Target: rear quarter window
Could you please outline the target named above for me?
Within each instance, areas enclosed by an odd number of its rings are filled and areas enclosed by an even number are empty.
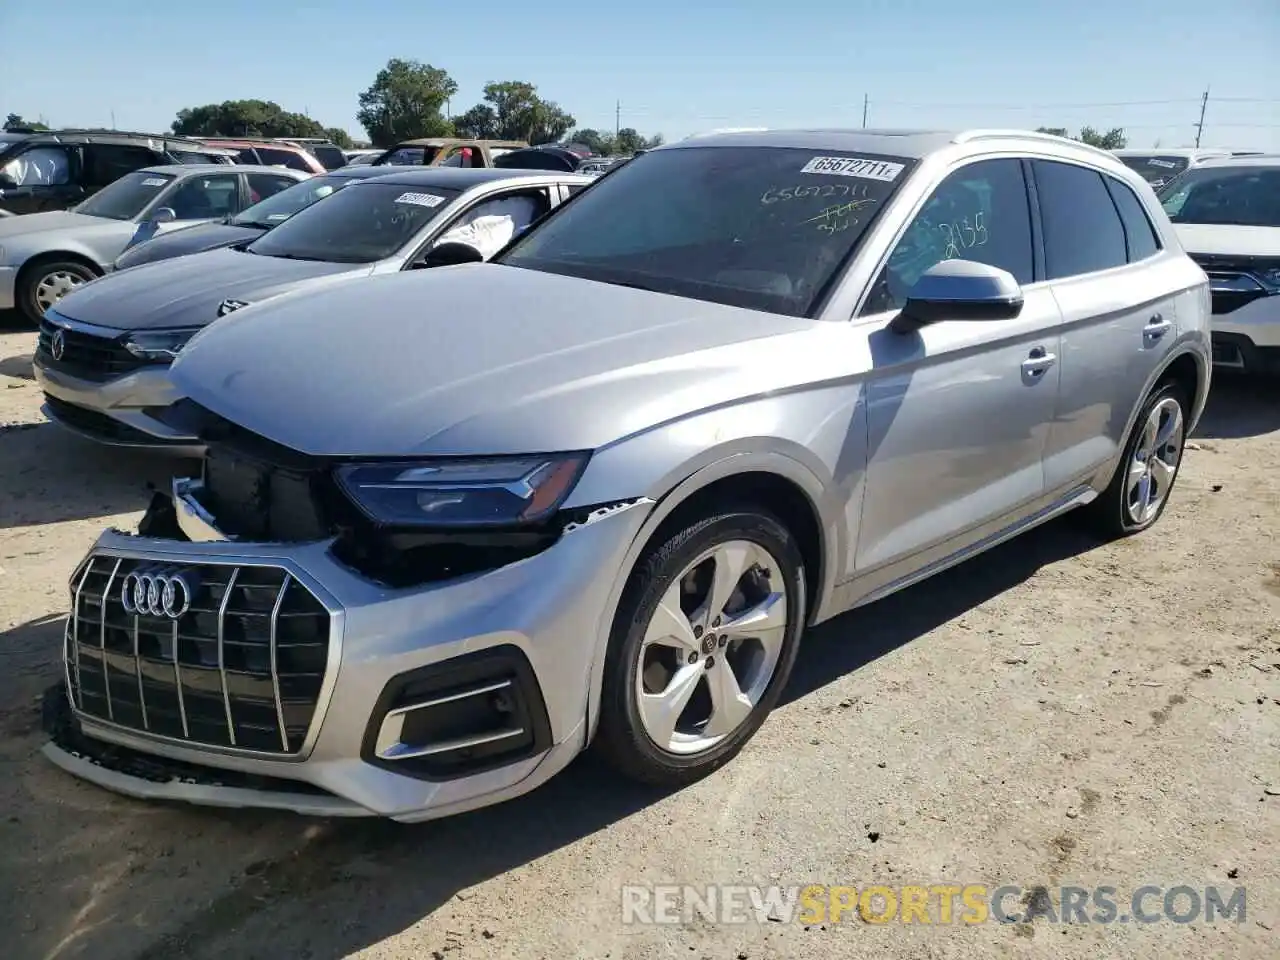
[[[1158,237],[1142,204],[1134,193],[1128,186],[1112,177],[1104,177],[1105,184],[1110,192],[1120,216],[1124,230],[1127,245],[1128,259],[1131,263],[1147,259],[1160,251],[1161,247]]]

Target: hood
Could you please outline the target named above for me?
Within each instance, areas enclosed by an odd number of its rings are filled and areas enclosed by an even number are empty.
[[[116,262],[117,269],[123,269],[195,253],[252,241],[267,232],[263,228],[238,226],[220,223],[208,223],[188,227],[161,234],[126,251]]]
[[[70,211],[50,211],[0,218],[0,241],[12,237],[49,231],[73,229],[79,231],[92,228],[119,229],[124,221],[78,214]]]
[[[783,378],[807,374],[816,364],[795,361],[797,350],[816,347],[805,331],[836,331],[840,324],[781,316],[500,265],[476,264],[365,278],[318,294],[311,290],[231,316],[193,339],[170,371],[181,393],[236,424],[301,452],[334,456],[472,455],[591,449],[691,411],[788,385]]]
[[[291,260],[255,255],[227,249],[218,249],[114,272],[65,296],[58,304],[57,312],[68,318],[90,324],[125,330],[157,329],[204,326],[217,318],[219,305],[226,299],[236,299],[248,304],[294,290],[301,285],[367,273],[371,265]]]
[[[1181,244],[1187,253],[1215,256],[1254,257],[1280,257],[1280,227],[1268,227],[1233,225],[1183,223],[1174,225]]]

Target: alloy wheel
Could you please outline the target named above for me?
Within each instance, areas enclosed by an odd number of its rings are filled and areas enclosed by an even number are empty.
[[[635,691],[639,717],[646,734],[659,749],[689,757],[709,750],[744,724],[767,691],[777,667],[787,633],[788,611],[785,584],[779,561],[764,547],[746,540],[730,540],[703,551],[671,584],[655,609],[641,641]]]
[[[1181,404],[1174,397],[1165,397],[1150,410],[1128,468],[1126,491],[1126,509],[1131,522],[1138,526],[1144,526],[1157,515],[1169,492],[1175,479],[1183,450],[1184,426]]]

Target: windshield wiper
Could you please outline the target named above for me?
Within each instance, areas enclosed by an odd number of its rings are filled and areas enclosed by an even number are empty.
[[[328,258],[321,257],[307,256],[289,253],[278,253],[266,255],[280,259],[315,262],[328,262]]]
[[[281,221],[274,223],[264,221],[246,220],[228,220],[227,224],[240,227],[257,228],[267,230],[271,229]]]

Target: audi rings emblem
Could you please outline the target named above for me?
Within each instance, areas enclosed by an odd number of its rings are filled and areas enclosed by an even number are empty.
[[[181,573],[152,572],[132,572],[124,578],[120,595],[121,602],[126,613],[130,614],[177,619],[184,615],[190,608],[193,597],[193,587]]]

